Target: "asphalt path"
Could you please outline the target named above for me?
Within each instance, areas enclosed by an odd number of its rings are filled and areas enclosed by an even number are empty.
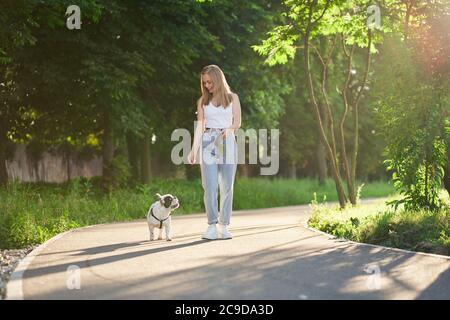
[[[16,269],[8,285],[7,299],[187,299],[293,299],[297,300],[316,299],[450,299],[450,257],[417,253],[357,243],[331,237],[308,228],[306,223],[310,213],[309,205],[252,210],[234,211],[230,227],[234,238],[227,240],[204,240],[200,238],[207,226],[205,213],[199,214],[174,216],[172,220],[172,241],[158,240],[150,242],[146,220],[99,225],[74,230],[57,236],[30,253]]]

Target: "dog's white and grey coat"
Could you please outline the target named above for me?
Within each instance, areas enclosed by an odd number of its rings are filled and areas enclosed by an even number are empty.
[[[174,196],[170,194],[163,195],[163,196],[157,193],[159,200],[153,203],[149,209],[147,215],[147,219],[150,235],[150,241],[154,240],[154,228],[160,228],[158,240],[162,240],[162,231],[163,227],[165,228],[166,238],[167,241],[172,241],[170,233],[171,227],[171,212],[176,209],[180,206],[178,199]]]

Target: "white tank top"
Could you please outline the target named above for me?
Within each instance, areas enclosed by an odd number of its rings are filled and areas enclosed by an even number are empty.
[[[210,128],[228,128],[232,126],[233,113],[232,112],[232,102],[227,108],[221,107],[223,106],[216,107],[210,102],[208,105],[204,106],[205,127]]]

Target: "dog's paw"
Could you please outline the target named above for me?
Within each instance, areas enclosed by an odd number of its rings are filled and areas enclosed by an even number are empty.
[[[165,240],[169,241],[173,241],[172,240],[171,238],[169,238]]]
[[[156,239],[161,240],[162,240],[162,237],[159,237]]]

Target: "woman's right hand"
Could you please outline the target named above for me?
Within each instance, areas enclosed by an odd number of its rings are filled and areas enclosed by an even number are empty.
[[[194,163],[195,165],[196,159],[195,155],[192,151],[190,152],[189,153],[187,159],[189,164],[193,165]]]

